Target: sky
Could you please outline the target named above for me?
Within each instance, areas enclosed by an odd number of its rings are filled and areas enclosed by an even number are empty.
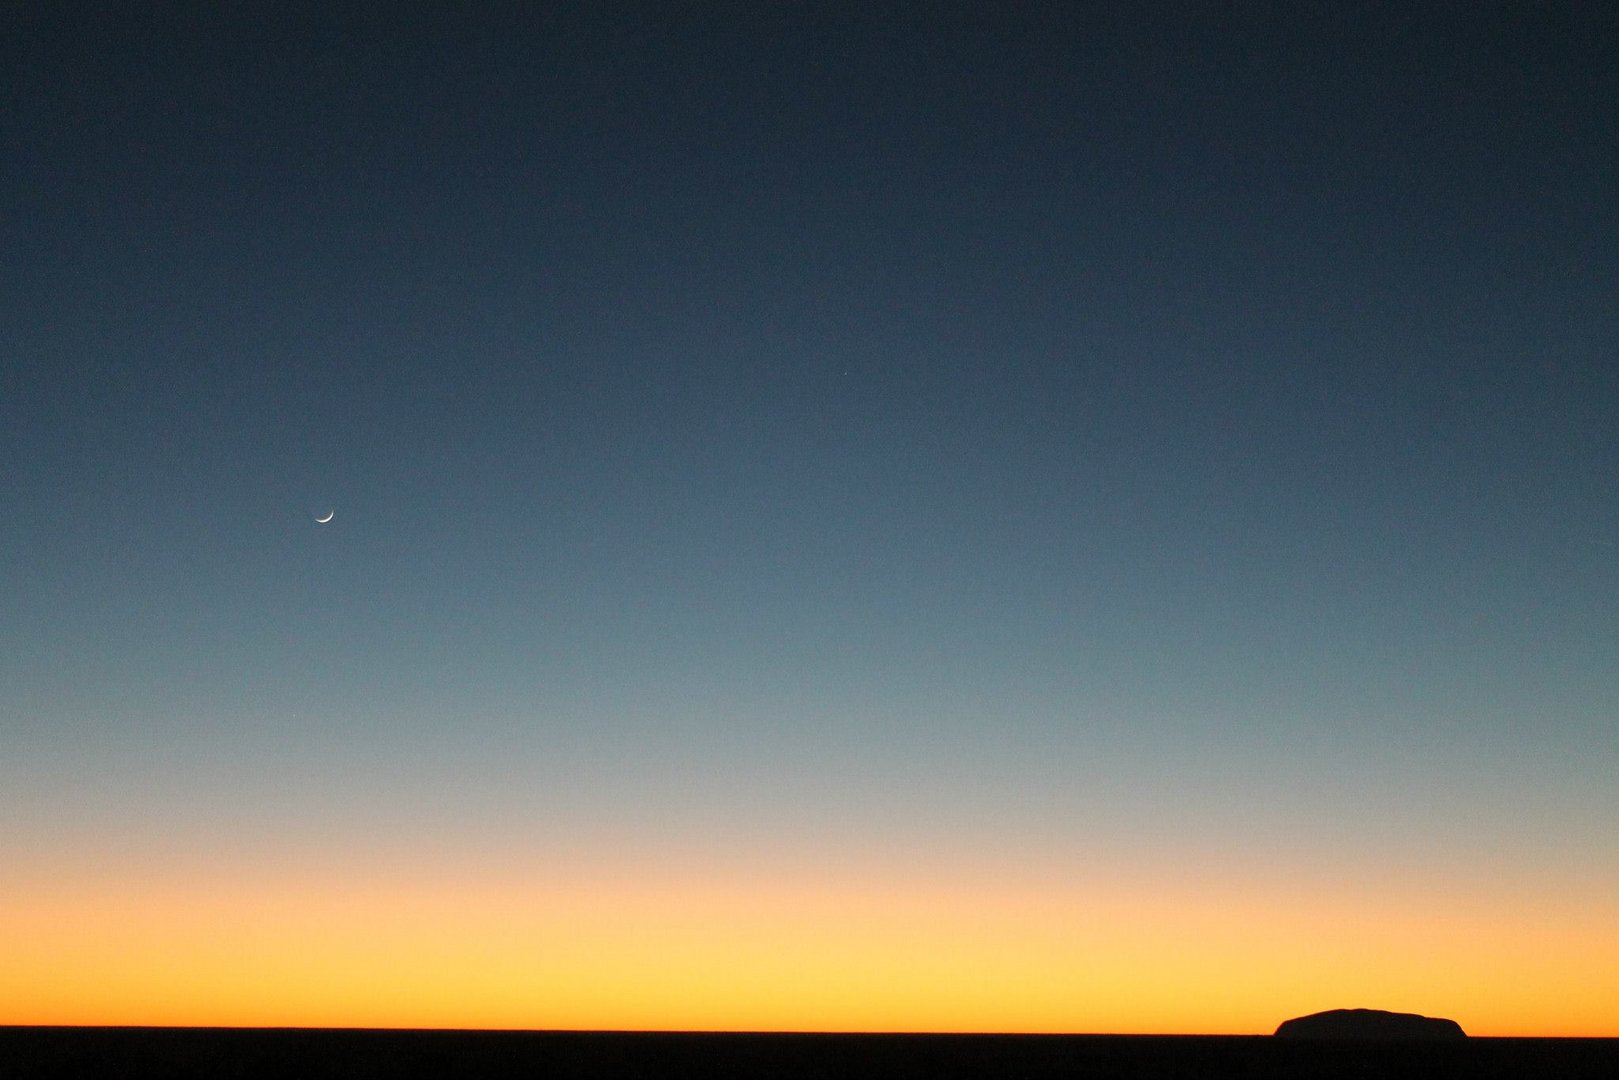
[[[0,1023],[691,1029],[1258,1033],[1305,1012],[1355,1005],[1452,1017],[1473,1035],[1619,1035],[1619,63],[1619,17],[1600,4],[757,5],[497,4],[462,6],[8,5],[0,21],[0,791]]]

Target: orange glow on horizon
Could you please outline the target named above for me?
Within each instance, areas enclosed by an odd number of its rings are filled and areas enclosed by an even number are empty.
[[[667,874],[651,881],[582,873],[453,884],[315,874],[269,886],[248,878],[133,883],[125,880],[9,892],[0,902],[0,936],[9,944],[0,975],[0,1023],[445,1028],[1223,1033],[1266,1033],[1285,1017],[1336,1007],[1368,1006],[1449,1016],[1474,1035],[1619,1035],[1619,950],[1610,910],[1595,902],[1538,914],[1482,907],[1429,918],[1418,898],[1290,895],[1218,884],[1190,893],[1143,884],[1039,889],[1017,884],[839,883],[798,876],[705,878]]]

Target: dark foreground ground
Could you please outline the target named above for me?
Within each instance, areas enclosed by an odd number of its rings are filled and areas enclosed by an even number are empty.
[[[1279,1040],[1264,1036],[1088,1036],[600,1033],[239,1029],[0,1027],[0,1077],[383,1077],[412,1076],[549,1078],[623,1076],[819,1078],[1048,1077],[1359,1077],[1619,1077],[1619,1039],[1472,1039],[1450,1043]]]

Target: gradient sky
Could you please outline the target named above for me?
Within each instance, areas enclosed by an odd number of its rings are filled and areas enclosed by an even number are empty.
[[[854,15],[823,4],[716,8],[493,4],[348,17],[271,5],[6,6],[0,43],[0,1023],[189,1023],[425,1026],[1255,1032],[1319,1008],[1369,1006],[1450,1016],[1474,1034],[1619,1035],[1619,18],[1604,5],[990,5],[945,3]]]

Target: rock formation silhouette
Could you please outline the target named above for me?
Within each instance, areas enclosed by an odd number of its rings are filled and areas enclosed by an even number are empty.
[[[1466,1033],[1454,1020],[1372,1009],[1357,1008],[1330,1010],[1284,1021],[1275,1032],[1275,1036],[1302,1038],[1448,1039],[1466,1038]]]

